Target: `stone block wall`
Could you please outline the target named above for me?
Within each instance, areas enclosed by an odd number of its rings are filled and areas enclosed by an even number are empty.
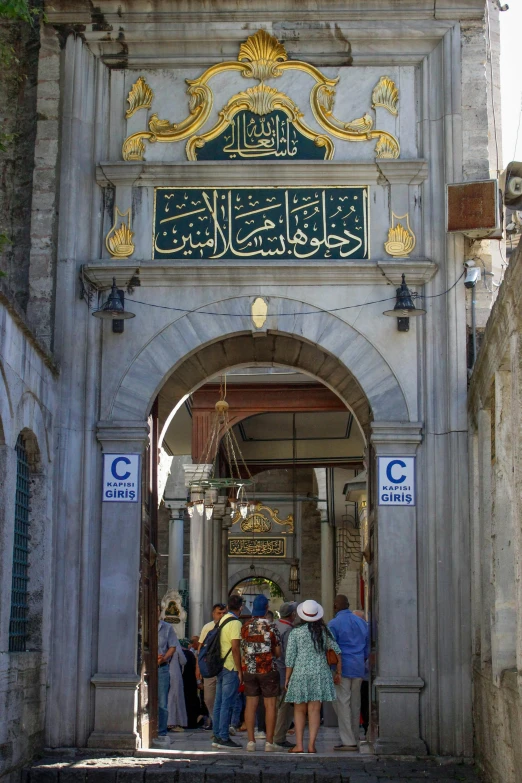
[[[483,670],[476,665],[473,679],[474,697],[475,740],[481,764],[488,780],[492,783],[514,783],[520,780],[522,765],[522,699],[517,679],[517,671],[504,671],[499,686],[493,682],[490,668]]]
[[[522,283],[522,247],[511,261],[485,330],[483,341],[471,380],[469,395],[470,433],[470,496],[472,500],[472,531],[473,577],[472,592],[474,716],[476,758],[485,771],[488,783],[519,783],[522,773],[522,746],[520,740],[522,725],[522,594],[520,565],[522,561],[522,507],[520,499],[522,468],[520,445],[522,433],[521,360],[522,309],[520,299]]]

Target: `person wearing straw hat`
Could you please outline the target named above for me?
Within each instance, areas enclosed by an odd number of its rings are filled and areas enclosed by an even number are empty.
[[[309,726],[308,753],[316,753],[315,744],[320,724],[320,711],[322,702],[333,702],[336,698],[334,683],[341,680],[341,650],[323,621],[323,607],[314,600],[306,600],[297,606],[297,614],[304,623],[290,632],[285,653],[286,667],[285,687],[286,691],[285,701],[294,704],[294,719],[296,744],[288,753],[304,753],[303,738],[307,713]],[[338,657],[335,676],[333,679],[327,658],[328,649],[334,650]]]

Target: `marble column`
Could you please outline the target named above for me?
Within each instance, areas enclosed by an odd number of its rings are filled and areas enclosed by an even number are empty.
[[[137,690],[140,679],[137,671],[141,514],[141,502],[101,502],[101,540],[97,669],[91,681],[95,688],[94,728],[88,740],[88,747],[136,749],[139,740],[136,723],[137,709]],[[112,454],[142,454],[148,439],[148,422],[121,422],[98,422],[97,435],[104,452]]]
[[[229,529],[231,526],[231,517],[226,514],[222,521],[221,532],[221,556],[222,560],[221,573],[221,577],[222,581],[221,586],[221,600],[226,604],[228,600],[228,578],[229,574],[228,569],[228,545]]]
[[[184,522],[186,511],[186,501],[187,493],[185,483],[185,476],[184,465],[191,464],[191,457],[187,455],[178,455],[173,458],[170,469],[170,473],[167,479],[163,498],[165,507],[170,509],[168,563],[168,585],[169,589],[179,590],[180,580],[184,578]]]
[[[325,622],[333,618],[333,606],[335,587],[335,570],[334,551],[335,529],[328,518],[327,485],[326,468],[315,468],[314,471],[317,484],[318,499],[317,508],[321,515],[321,601],[324,611]]]
[[[179,590],[179,584],[181,579],[183,579],[184,551],[184,520],[185,506],[177,508],[171,507],[167,501],[165,505],[171,509],[171,516],[169,522],[169,541],[168,564],[168,585],[169,589]]]
[[[225,498],[219,498],[219,503],[215,504],[212,522],[213,540],[213,572],[212,595],[212,604],[222,601],[222,569],[223,565],[222,550],[222,528],[223,518],[225,514],[226,502]]]
[[[424,755],[427,751],[425,743],[420,736],[420,693],[425,683],[419,676],[418,591],[417,564],[417,507],[377,506],[377,561],[378,621],[377,676],[374,682],[378,694],[379,716],[379,734],[374,750],[379,754]],[[373,422],[371,438],[377,456],[414,456],[422,439],[420,423],[386,422]],[[420,491],[417,484],[417,505]]]
[[[205,554],[205,513],[199,513],[195,508],[190,523],[190,556],[189,591],[190,635],[199,635],[202,627],[207,618],[205,614],[205,576],[204,572]],[[187,464],[183,466],[185,474],[185,483],[188,488],[193,481],[199,479],[204,480],[210,473],[213,465],[201,465]],[[190,496],[192,501],[204,498],[204,492],[194,484],[190,488]]]

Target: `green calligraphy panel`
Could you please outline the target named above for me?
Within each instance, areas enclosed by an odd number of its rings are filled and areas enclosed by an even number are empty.
[[[262,259],[369,259],[368,222],[368,189],[364,187],[325,187],[203,188],[184,187],[155,188],[153,255],[154,259],[176,259],[180,260],[253,258]]]
[[[196,148],[195,153],[197,160],[232,160],[271,159],[288,160],[309,159],[326,160],[328,153],[327,147],[314,144],[313,139],[306,137],[292,122],[284,111],[276,110],[262,116],[245,109],[234,116],[228,128],[212,140],[206,141],[202,148]]]

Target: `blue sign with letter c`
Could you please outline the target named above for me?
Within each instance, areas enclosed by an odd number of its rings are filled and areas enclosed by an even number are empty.
[[[119,456],[112,462],[111,467],[111,472],[115,479],[122,481],[128,479],[130,475],[131,475],[129,471],[126,472],[122,475],[118,474],[117,467],[118,463],[122,462],[127,465],[131,465],[131,460],[123,456]]]
[[[397,465],[404,469],[407,465],[401,460],[397,459],[392,461],[388,465],[386,469],[386,474],[388,479],[391,483],[400,484],[406,480],[406,475],[402,474],[400,478],[395,478],[392,474],[392,468]]]

